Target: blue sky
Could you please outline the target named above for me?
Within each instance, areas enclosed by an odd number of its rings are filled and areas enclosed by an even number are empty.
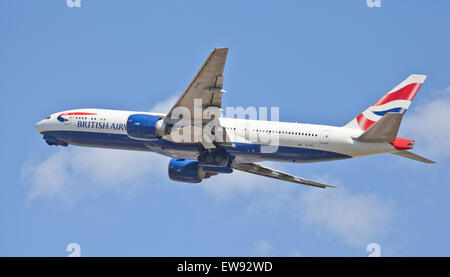
[[[448,256],[450,252],[449,196],[450,192],[450,147],[448,143],[450,110],[449,1],[407,1],[381,0],[382,8],[368,8],[365,0],[335,1],[132,1],[81,0],[82,8],[68,8],[64,0],[20,1],[0,1],[0,82],[2,123],[0,217],[0,256],[67,256],[66,245],[72,242],[79,243],[82,256],[367,256],[366,245],[372,242],[379,243],[382,256]],[[399,135],[417,140],[415,152],[438,161],[437,165],[427,165],[390,155],[384,155],[317,164],[270,164],[275,167],[300,176],[339,185],[340,189],[324,191],[240,173],[210,179],[195,185],[168,181],[167,158],[147,153],[69,147],[65,148],[48,147],[34,129],[35,123],[51,113],[67,109],[92,107],[143,111],[167,108],[176,96],[182,92],[212,48],[222,46],[230,47],[224,78],[227,92],[223,99],[224,106],[280,106],[280,120],[336,125],[343,125],[413,72],[429,76],[405,117]]]

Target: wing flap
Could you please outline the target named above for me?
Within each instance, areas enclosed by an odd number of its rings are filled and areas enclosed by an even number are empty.
[[[300,184],[312,186],[321,188],[334,187],[334,186],[324,184],[309,180],[305,179],[276,170],[253,163],[237,163],[233,162],[231,166],[234,169],[262,176]]]

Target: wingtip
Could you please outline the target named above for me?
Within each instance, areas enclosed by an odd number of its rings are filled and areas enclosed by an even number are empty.
[[[220,51],[228,51],[229,49],[229,47],[216,47],[218,48],[214,48],[213,51],[213,52]]]
[[[338,186],[330,185],[322,183],[315,182],[313,181],[308,181],[311,183],[308,183],[312,186],[324,189],[329,188],[338,188]]]
[[[338,186],[330,185],[326,185],[322,188],[326,189],[327,188],[334,188],[332,189],[336,188],[340,188]]]

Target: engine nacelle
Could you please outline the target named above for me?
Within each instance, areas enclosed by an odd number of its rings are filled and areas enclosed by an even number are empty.
[[[234,171],[229,167],[205,166],[199,164],[201,163],[197,160],[181,159],[175,159],[175,158],[170,161],[168,171],[170,179],[176,181],[180,182],[199,183],[204,179],[209,178],[220,173],[226,173],[228,174]]]
[[[199,165],[199,163],[197,160],[179,159],[172,159],[169,164],[168,173],[171,180],[182,182],[197,183],[206,178],[210,177],[202,169]]]
[[[128,117],[127,122],[127,135],[131,138],[138,140],[152,140],[156,139],[161,136],[159,131],[162,129],[162,125],[163,120],[158,116],[151,115],[145,114],[133,114]]]

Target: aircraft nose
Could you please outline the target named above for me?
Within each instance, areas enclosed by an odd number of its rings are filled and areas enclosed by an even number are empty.
[[[43,132],[44,131],[43,124],[43,120],[42,120],[38,122],[35,126],[36,131],[39,133]]]

